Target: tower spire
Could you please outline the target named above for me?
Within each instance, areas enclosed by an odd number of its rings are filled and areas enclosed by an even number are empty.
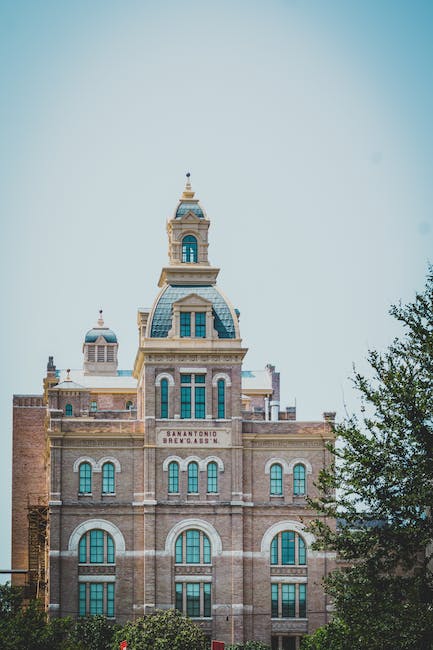
[[[190,172],[186,172],[186,181],[185,188],[182,194],[181,199],[182,200],[188,199],[192,199],[196,193],[192,190],[190,178],[191,176]]]
[[[103,310],[101,308],[99,311],[99,317],[97,323],[98,327],[102,327],[104,326],[104,322],[102,314],[103,314]]]

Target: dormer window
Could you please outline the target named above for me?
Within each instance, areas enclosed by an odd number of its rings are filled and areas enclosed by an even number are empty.
[[[195,312],[195,338],[206,338],[206,312]]]
[[[198,249],[197,240],[193,235],[188,235],[183,238],[182,243],[182,263],[198,263]]]
[[[192,293],[181,298],[173,303],[172,322],[172,326],[168,333],[168,337],[173,337],[203,339],[208,338],[214,339],[218,338],[218,333],[215,329],[215,320],[213,310],[212,302],[197,294]]]
[[[190,337],[191,335],[191,312],[181,312],[180,315],[180,336],[183,337]]]

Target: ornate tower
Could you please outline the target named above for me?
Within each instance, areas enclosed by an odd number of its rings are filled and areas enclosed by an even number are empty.
[[[112,330],[105,326],[102,314],[102,310],[100,310],[97,325],[86,333],[83,345],[83,352],[84,356],[83,367],[85,375],[117,375],[118,360],[117,358],[118,350],[118,343],[116,335]]]

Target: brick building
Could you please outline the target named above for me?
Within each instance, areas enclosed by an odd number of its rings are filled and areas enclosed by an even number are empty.
[[[325,413],[322,422],[297,422],[295,408],[280,409],[279,375],[271,365],[258,372],[241,370],[245,353],[240,336],[239,313],[217,287],[218,270],[208,261],[208,219],[188,180],[172,218],[168,219],[169,263],[161,271],[158,294],[151,309],[138,310],[138,348],[132,372],[117,369],[118,340],[114,332],[106,327],[101,312],[96,326],[84,336],[82,369],[59,371],[50,356],[42,395],[14,395],[12,568],[28,570],[28,590],[45,598],[51,616],[103,613],[121,623],[157,608],[177,607],[198,621],[209,637],[234,642],[250,639],[272,642],[272,648],[296,649],[302,635],[327,622],[327,600],[320,579],[333,567],[334,558],[311,548],[312,536],[305,528],[313,515],[306,507],[306,495],[314,495],[316,475],[329,460],[325,443],[332,439],[332,413]]]

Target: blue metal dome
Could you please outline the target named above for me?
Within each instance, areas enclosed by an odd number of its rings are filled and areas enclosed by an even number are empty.
[[[196,202],[192,202],[182,201],[177,208],[175,216],[176,219],[182,217],[190,211],[194,213],[197,217],[201,218],[205,218],[203,211],[200,205]]]
[[[100,327],[102,328],[95,328],[90,329],[86,334],[85,339],[85,343],[94,343],[101,335],[105,339],[107,343],[117,343],[117,336],[113,331],[108,328]]]
[[[213,306],[214,322],[214,328],[218,333],[218,338],[236,338],[236,332],[231,310],[225,299],[214,286],[190,285],[185,285],[171,286],[170,284],[160,296],[153,315],[150,336],[156,338],[163,338],[167,337],[172,324],[172,306],[174,302],[192,293],[196,294],[211,302]]]

